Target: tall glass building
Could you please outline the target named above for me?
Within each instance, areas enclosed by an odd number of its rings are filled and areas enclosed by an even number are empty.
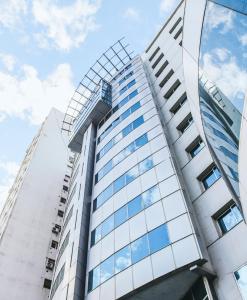
[[[149,45],[142,55],[133,56],[122,39],[104,52],[81,81],[69,105],[64,121],[63,129],[69,132],[70,140],[69,147],[75,153],[75,159],[59,252],[50,295],[50,299],[86,299],[91,300],[144,299],[195,300],[218,299],[226,300],[247,299],[247,253],[245,213],[246,207],[245,166],[247,162],[244,154],[246,147],[246,124],[244,100],[247,79],[246,64],[246,17],[247,1],[224,1],[188,0],[182,1]]]

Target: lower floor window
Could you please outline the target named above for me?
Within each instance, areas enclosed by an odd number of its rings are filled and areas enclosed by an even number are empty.
[[[238,285],[239,289],[244,300],[247,300],[247,265],[244,266],[239,269],[239,270],[234,272],[234,275]]]
[[[89,272],[88,283],[88,292],[89,292],[111,277],[133,264],[137,263],[137,262],[169,245],[170,243],[166,223],[149,232],[144,235],[123,248],[109,257],[96,267]]]

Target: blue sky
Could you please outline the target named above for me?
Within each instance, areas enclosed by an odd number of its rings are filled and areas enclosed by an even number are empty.
[[[171,12],[180,1],[175,0],[25,0],[0,0],[0,36],[1,40],[0,53],[0,157],[0,207],[7,195],[9,189],[27,148],[45,117],[53,106],[64,112],[75,88],[87,70],[101,54],[105,50],[118,39],[124,36],[136,54],[142,52],[163,24]]]

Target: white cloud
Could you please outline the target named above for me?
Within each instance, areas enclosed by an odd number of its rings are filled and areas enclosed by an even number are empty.
[[[223,62],[224,61],[228,59],[230,55],[231,54],[229,50],[225,48],[217,48],[213,50],[215,51],[214,52],[219,60]]]
[[[226,56],[223,63],[218,62],[219,57],[215,56],[215,53],[219,53],[219,49],[215,49],[209,53],[205,53],[203,57],[203,70],[207,78],[216,83],[216,84],[228,98],[233,99],[242,98],[246,92],[247,72],[238,65],[235,57],[231,55]],[[224,50],[225,49],[221,49],[223,54]]]
[[[10,28],[12,28],[20,24],[21,20],[21,16],[22,18],[27,12],[27,4],[26,0],[1,0],[0,3],[0,24],[5,27]]]
[[[14,68],[14,64],[15,66],[16,61],[15,57],[9,54],[4,53],[0,53],[0,59],[8,71],[12,71]]]
[[[179,3],[178,2],[177,0],[162,0],[160,3],[160,10],[165,13],[167,13],[171,12],[172,9],[176,7],[175,6]]]
[[[19,165],[16,162],[12,161],[1,161],[0,164],[0,172],[4,174],[3,175],[2,178],[0,182],[0,212],[7,198],[8,194],[9,191],[12,186],[16,176],[19,169]]]
[[[53,46],[54,44],[56,48],[64,50],[69,50],[74,47],[79,47],[84,41],[89,32],[97,29],[98,27],[95,21],[95,15],[100,7],[100,0],[77,0],[70,4],[66,5],[56,5],[54,0],[33,0],[32,8],[33,16],[36,22],[44,28],[35,36],[37,40],[42,47]]]
[[[215,4],[209,2],[208,5],[206,12],[205,20],[206,32],[209,32],[214,29],[219,28],[219,26],[223,26],[222,27],[220,31],[223,34],[227,32],[231,29],[233,28],[233,19],[235,15],[235,13],[231,10]]]
[[[247,34],[245,34],[241,36],[240,35],[239,39],[241,43],[243,46],[247,46]]]
[[[7,72],[0,72],[0,115],[2,120],[4,116],[14,116],[29,120],[33,124],[40,124],[48,113],[51,107],[55,107],[62,111],[65,111],[67,105],[73,93],[74,89],[72,81],[72,73],[70,65],[66,64],[61,64],[56,67],[56,69],[44,79],[40,79],[37,71],[32,65],[22,65],[20,68],[21,73],[19,76],[11,74]]]
[[[127,8],[123,15],[126,18],[138,21],[139,19],[140,21],[140,15],[138,11],[134,8],[132,7],[128,7],[130,8]]]

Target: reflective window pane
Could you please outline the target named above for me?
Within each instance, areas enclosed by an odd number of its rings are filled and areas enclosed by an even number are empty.
[[[124,137],[128,135],[132,130],[132,124],[130,124],[122,130],[123,136]]]
[[[237,283],[241,293],[244,300],[247,300],[247,267],[246,265],[244,266],[234,273]]]
[[[88,287],[88,291],[90,291],[97,287],[100,283],[100,266],[97,267],[89,272]]]
[[[102,238],[114,229],[114,217],[113,215],[111,216],[105,220],[102,224],[101,229],[102,234]]]
[[[132,217],[138,213],[143,209],[142,198],[140,195],[138,196],[128,203],[128,217],[130,218]]]
[[[218,222],[220,227],[222,231],[222,233],[226,233],[241,221],[243,220],[241,213],[237,206],[235,204],[230,207],[218,218]]]
[[[131,255],[130,246],[126,246],[126,247],[115,253],[115,274],[116,274],[125,269],[131,265]]]
[[[101,238],[101,225],[100,225],[94,229],[91,234],[91,246],[97,243]]]
[[[138,166],[136,166],[130,170],[126,173],[126,184],[128,184],[133,181],[133,180],[139,176],[139,173]]]
[[[166,225],[163,225],[155,229],[148,233],[148,236],[150,248],[150,252],[153,253],[165,247],[170,244],[170,242]]]
[[[112,185],[108,186],[97,198],[97,207],[101,206],[104,202],[108,200],[113,194],[113,192]]]
[[[217,167],[214,166],[210,172],[202,179],[202,182],[205,188],[206,189],[207,189],[221,177],[221,175]]]
[[[142,115],[141,117],[140,117],[133,122],[133,129],[137,128],[138,127],[145,122],[144,121],[144,120]]]
[[[158,186],[155,186],[153,187],[142,194],[143,203],[145,208],[151,205],[160,199],[160,194]]]
[[[117,192],[125,186],[125,175],[122,175],[122,176],[118,178],[118,179],[114,181],[113,186],[113,192],[115,193]]]
[[[146,144],[148,141],[147,134],[145,134],[143,135],[136,140],[136,147],[139,148]]]
[[[107,259],[103,262],[101,263],[100,268],[100,273],[101,283],[105,282],[107,279],[111,278],[114,274],[114,255],[113,255]]]
[[[131,252],[132,262],[133,264],[141,260],[147,256],[149,255],[149,249],[147,235],[146,235],[131,243]]]
[[[143,161],[139,163],[139,169],[140,175],[147,171],[153,167],[153,163],[152,158],[148,158]]]
[[[116,211],[114,215],[115,223],[115,228],[117,227],[126,221],[128,217],[127,212],[127,205],[123,207]]]
[[[131,108],[130,107],[131,113],[132,113],[141,107],[140,102],[135,103]]]

